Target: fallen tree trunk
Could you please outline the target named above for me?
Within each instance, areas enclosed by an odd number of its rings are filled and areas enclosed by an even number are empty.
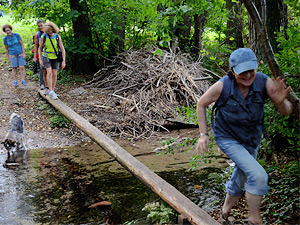
[[[278,77],[285,78],[283,73],[276,59],[271,45],[270,44],[267,34],[265,25],[264,24],[261,19],[259,14],[254,4],[251,0],[243,0],[244,3],[255,27],[262,50],[269,66],[271,71],[275,78]],[[288,95],[288,100],[292,103],[293,107],[293,110],[297,116],[297,117],[300,121],[300,101],[299,99],[292,90],[291,90],[289,94]]]
[[[79,128],[85,132],[89,137],[97,143],[108,153],[115,159],[125,168],[134,175],[155,193],[179,213],[186,217],[191,224],[206,225],[215,225],[220,224],[208,214],[189,199],[168,183],[135,158],[111,139],[90,123],[79,115],[69,107],[59,100],[53,100],[43,94],[43,91],[39,91],[40,95],[50,103],[54,107],[75,124]]]

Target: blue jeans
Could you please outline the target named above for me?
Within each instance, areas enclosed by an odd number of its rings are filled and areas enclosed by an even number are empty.
[[[248,150],[236,140],[228,138],[217,138],[216,141],[220,149],[235,163],[234,170],[232,176],[230,180],[226,185],[227,193],[231,196],[241,196],[245,191],[251,194],[256,195],[263,195],[267,194],[269,190],[268,183],[268,175],[265,171],[263,167],[258,163],[256,159],[259,146],[254,150]]]

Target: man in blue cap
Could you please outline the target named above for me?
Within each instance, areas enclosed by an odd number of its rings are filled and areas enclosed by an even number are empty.
[[[208,152],[207,148],[209,141],[206,119],[206,107],[215,101],[217,106],[212,118],[212,124],[215,139],[219,147],[235,164],[232,176],[226,187],[227,193],[220,217],[220,222],[224,224],[234,224],[234,218],[230,212],[232,208],[243,194],[245,195],[249,211],[249,216],[248,220],[249,224],[263,224],[260,214],[259,208],[262,196],[267,194],[269,190],[268,183],[268,176],[264,169],[256,160],[263,128],[263,120],[265,97],[269,97],[275,106],[279,109],[280,113],[286,116],[292,114],[292,104],[286,99],[291,87],[285,88],[285,81],[278,78],[274,81],[264,74],[257,72],[258,65],[256,56],[252,50],[248,48],[240,48],[231,53],[229,61],[230,67],[230,72],[209,88],[199,99],[197,105],[197,115],[200,133],[200,137],[195,149],[196,153],[203,155]],[[221,104],[219,99],[223,99]]]

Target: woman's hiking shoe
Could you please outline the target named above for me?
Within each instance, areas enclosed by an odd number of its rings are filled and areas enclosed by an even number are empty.
[[[41,86],[40,84],[40,90],[44,90],[45,88],[46,87],[42,84]]]
[[[14,80],[13,83],[14,86],[17,86],[17,80]]]
[[[229,225],[240,224],[240,221],[236,220],[231,213],[228,213],[224,214],[221,209],[220,219],[219,217],[219,222],[224,225]]]
[[[50,91],[49,94],[50,98],[54,100],[58,99],[58,98],[55,92],[54,91]]]
[[[48,88],[46,86],[45,90],[44,95],[49,95],[49,91],[50,92]]]
[[[27,85],[25,81],[26,80],[22,80],[21,82],[25,87]]]

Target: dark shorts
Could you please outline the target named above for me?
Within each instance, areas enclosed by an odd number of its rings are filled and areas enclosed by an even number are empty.
[[[42,57],[43,64],[45,69],[49,68],[56,69],[58,70],[60,66],[60,64],[57,59],[47,59],[46,57]]]

